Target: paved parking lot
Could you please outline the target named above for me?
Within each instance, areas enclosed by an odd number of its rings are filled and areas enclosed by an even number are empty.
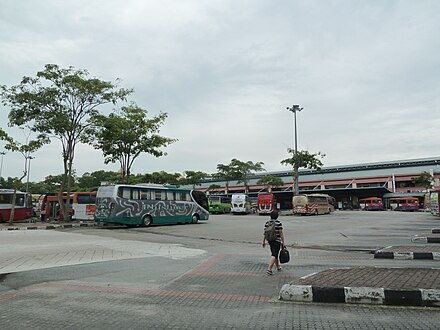
[[[0,250],[10,255],[23,248],[22,253],[34,253],[50,263],[54,261],[54,247],[69,246],[64,253],[88,252],[83,256],[90,256],[91,263],[73,257],[71,265],[45,267],[41,265],[32,270],[15,272],[0,276],[0,320],[4,329],[17,329],[31,327],[37,329],[83,329],[157,328],[162,329],[271,329],[275,328],[322,329],[437,329],[440,322],[439,308],[390,307],[361,305],[279,302],[278,296],[282,286],[314,273],[327,271],[332,268],[349,267],[397,267],[425,269],[438,268],[438,260],[382,259],[374,258],[374,249],[404,243],[409,246],[414,233],[428,232],[439,220],[423,214],[393,214],[371,215],[366,212],[337,212],[331,216],[313,217],[281,217],[288,238],[292,261],[284,266],[283,272],[270,276],[264,275],[269,252],[260,246],[262,226],[266,218],[255,216],[213,216],[207,224],[126,229],[122,228],[80,228],[51,231],[27,231],[31,236],[21,236],[21,243],[7,231],[0,232]],[[113,259],[103,250],[127,253]],[[45,238],[36,239],[40,233],[52,233]],[[11,238],[7,245],[3,244],[5,236]],[[179,250],[180,258],[170,257]]]

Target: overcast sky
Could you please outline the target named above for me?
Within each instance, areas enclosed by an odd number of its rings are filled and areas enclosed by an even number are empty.
[[[227,164],[234,158],[244,161],[264,162],[266,171],[286,170],[279,162],[288,157],[287,148],[294,145],[293,114],[285,108],[297,103],[305,109],[297,115],[298,149],[325,153],[324,166],[342,165],[439,156],[440,144],[440,1],[305,0],[301,1],[177,0],[74,1],[0,0],[0,84],[10,86],[18,84],[23,76],[34,76],[48,63],[88,70],[91,75],[107,81],[122,78],[121,88],[135,88],[130,100],[149,111],[151,117],[163,111],[169,115],[160,134],[180,140],[166,149],[169,155],[158,158],[146,154],[135,160],[132,173],[149,173],[162,170],[173,173],[191,170],[215,173],[217,164]],[[56,140],[33,155],[29,181],[40,181],[49,175],[62,174],[61,143]],[[105,165],[101,152],[82,144],[77,150],[74,165],[78,175],[103,169],[117,171],[118,164]],[[23,173],[24,161],[22,155],[9,152],[3,158],[2,177],[18,177]],[[25,142],[24,132],[7,127],[9,109],[1,106],[0,126],[20,141]],[[104,105],[101,110],[107,114],[113,107]],[[0,141],[0,152],[5,144]]]

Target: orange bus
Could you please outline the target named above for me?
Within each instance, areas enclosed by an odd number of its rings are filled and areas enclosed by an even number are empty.
[[[365,198],[359,199],[359,204],[362,210],[369,211],[378,211],[384,210],[384,205],[383,207],[382,199],[378,197],[367,197],[369,198]]]
[[[68,213],[72,220],[94,220],[94,215],[96,207],[96,192],[71,192],[70,195],[69,201],[67,201],[66,193],[63,194],[63,199],[65,203],[69,202]],[[63,220],[63,216],[59,206],[58,195],[57,193],[48,193],[43,198],[41,205],[41,220],[49,219],[56,220]]]

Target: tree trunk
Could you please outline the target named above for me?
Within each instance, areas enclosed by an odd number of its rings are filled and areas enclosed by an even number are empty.
[[[9,222],[9,225],[13,225],[13,222],[15,213],[16,195],[17,188],[21,181],[27,174],[27,172],[25,171],[22,177],[15,181],[13,185],[14,187],[14,188],[11,205],[11,210]]]
[[[9,225],[13,225],[13,221],[15,212],[16,194],[16,189],[14,186],[13,197],[12,195],[11,209],[9,223]]]
[[[66,219],[67,213],[67,207],[65,201],[64,203],[63,193],[66,189],[68,178],[69,173],[68,168],[69,168],[67,155],[65,154],[63,158],[63,162],[64,170],[62,182],[60,188],[60,190],[58,194],[58,200],[60,208],[60,211],[59,220],[61,220],[61,215],[62,213],[63,219]],[[66,151],[63,152],[67,153]]]

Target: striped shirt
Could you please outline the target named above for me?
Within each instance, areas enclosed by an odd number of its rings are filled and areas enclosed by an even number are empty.
[[[282,224],[279,220],[275,220],[271,219],[266,222],[264,227],[266,228],[271,224],[274,222],[275,224],[275,228],[277,232],[277,236],[276,241],[280,242],[280,243],[282,242],[280,234],[280,230],[284,229],[283,228]]]

